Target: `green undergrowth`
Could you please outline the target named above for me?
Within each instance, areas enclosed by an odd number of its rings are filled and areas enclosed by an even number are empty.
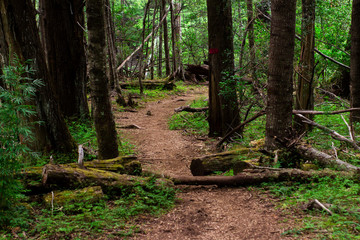
[[[141,104],[142,103],[159,100],[163,99],[170,95],[177,95],[181,94],[185,92],[190,88],[195,88],[198,86],[190,86],[181,81],[174,82],[176,87],[172,90],[167,90],[160,87],[153,89],[144,89],[143,91],[143,95],[139,95],[139,88],[135,87],[124,90],[125,95],[138,96],[136,100],[137,101]]]
[[[267,183],[262,185],[262,189],[266,190],[277,197],[282,200],[279,204],[279,208],[295,212],[299,212],[303,219],[300,226],[284,233],[286,235],[292,235],[301,238],[302,234],[312,233],[316,235],[315,239],[360,239],[359,233],[360,231],[360,189],[359,180],[345,178],[339,177],[334,179],[330,178],[321,178],[305,184],[292,182],[274,183]],[[333,212],[333,216],[322,210],[312,209],[308,209],[303,206],[315,199],[319,200],[322,204],[331,204],[326,206]]]
[[[98,237],[106,236],[106,239],[122,239],[139,231],[139,227],[135,224],[150,215],[155,216],[163,213],[174,207],[175,197],[175,192],[174,188],[158,187],[155,182],[155,179],[151,179],[144,187],[139,184],[122,196],[110,196],[102,195],[102,197],[84,192],[81,196],[71,197],[66,198],[62,204],[56,204],[52,205],[48,202],[34,201],[28,204],[24,205],[21,217],[18,217],[19,222],[11,227],[0,229],[0,239],[14,239],[14,233],[21,239],[94,239]],[[69,195],[72,191],[67,191]]]
[[[188,112],[178,112],[180,113],[175,113],[170,119],[168,123],[170,131],[171,130],[184,130],[187,134],[202,135],[207,135],[208,131],[208,129],[207,112],[192,113]],[[202,98],[195,100],[191,102],[190,107],[196,108],[205,107],[209,104],[205,98],[207,97],[202,97]]]

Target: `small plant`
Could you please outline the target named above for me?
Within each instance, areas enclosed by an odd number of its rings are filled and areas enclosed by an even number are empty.
[[[41,80],[32,80],[31,75],[35,72],[26,64],[21,64],[16,58],[12,65],[3,68],[3,74],[1,77],[3,82],[6,87],[0,87],[0,228],[13,223],[14,210],[22,196],[23,187],[16,178],[16,174],[19,173],[23,166],[23,162],[27,159],[31,151],[25,144],[30,142],[32,138],[32,134],[30,126],[26,119],[35,114],[34,107],[29,104],[35,94],[37,88],[42,85]]]
[[[170,119],[168,125],[169,123],[169,129],[172,130],[181,130],[179,129],[186,130],[189,134],[206,135],[208,132],[208,127],[207,114],[205,113],[197,113],[179,112],[181,113],[174,114]],[[200,98],[200,99],[194,101],[189,105],[194,108],[199,107],[203,107],[207,106],[208,102],[204,98]]]

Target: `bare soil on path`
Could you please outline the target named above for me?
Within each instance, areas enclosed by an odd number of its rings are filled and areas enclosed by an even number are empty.
[[[132,238],[140,240],[144,239],[153,240],[184,240],[188,239],[195,240],[247,240],[254,239],[258,240],[295,239],[281,233],[292,228],[293,222],[280,211],[274,208],[277,200],[256,191],[250,191],[246,188],[219,188],[215,186],[177,186],[180,190],[178,194],[179,201],[173,210],[161,217],[149,217],[139,223],[141,231]],[[122,126],[133,124],[137,125],[141,129],[121,129],[122,134],[137,146],[137,154],[145,169],[166,174],[191,176],[189,166],[192,158],[212,152],[212,142],[185,135],[182,130],[177,131],[169,130],[168,121],[176,107],[183,106],[205,94],[205,90],[196,88],[186,94],[173,96],[162,100],[148,103],[136,112],[119,112],[115,114],[117,125]]]

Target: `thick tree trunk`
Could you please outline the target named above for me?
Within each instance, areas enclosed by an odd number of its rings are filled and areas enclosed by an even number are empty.
[[[155,59],[155,41],[156,37],[155,30],[155,22],[157,10],[158,5],[157,3],[159,2],[155,1],[155,5],[153,11],[152,28],[152,32],[153,32],[152,36],[151,47],[150,67],[150,79],[152,80],[154,79],[154,75]]]
[[[314,90],[313,84],[314,64],[315,31],[315,0],[302,0],[302,27],[301,48],[301,52],[299,64],[297,89],[296,90],[296,104],[295,108],[299,110],[314,110],[314,98],[313,94]],[[301,133],[308,129],[308,125],[303,124],[301,120],[295,117],[296,123],[295,128]],[[305,116],[309,118],[311,116]]]
[[[172,48],[173,52],[172,56],[173,64],[173,73],[175,78],[177,77],[181,79],[184,79],[183,64],[182,66],[181,57],[181,47],[180,43],[181,39],[181,17],[180,13],[181,11],[181,7],[180,0],[178,0],[180,2],[176,2],[177,0],[171,0],[171,12],[172,40]]]
[[[111,108],[110,99],[108,89],[108,80],[106,76],[106,56],[104,47],[105,45],[104,0],[88,0],[86,7],[88,31],[88,39],[89,43],[88,52],[88,63],[91,93],[91,99],[93,107],[93,114],[99,150],[98,159],[108,159],[117,157],[118,153],[117,134],[114,120]]]
[[[58,99],[61,111],[65,117],[89,117],[89,113],[86,92],[86,60],[84,44],[84,32],[82,28],[84,21],[83,1],[79,0],[64,1],[62,0],[40,0],[40,6],[42,13],[40,19],[40,23],[43,42],[45,49],[47,62],[49,71],[52,76],[54,89]]]
[[[158,78],[161,78],[162,76],[162,70],[163,62],[162,64],[163,58],[163,26],[160,26],[159,33],[158,37],[159,35],[158,53],[158,69],[157,67],[158,73],[157,72]],[[160,1],[160,8],[159,21],[160,23],[163,17],[165,12],[164,13],[163,7],[161,3]]]
[[[233,43],[232,18],[231,1],[227,0],[207,0],[208,16],[209,46],[209,65],[210,69],[209,86],[209,136],[223,136],[233,128],[239,125],[240,120],[239,115],[239,109],[237,100],[236,83],[233,78],[234,72],[234,54]]]
[[[351,64],[350,75],[351,97],[351,107],[354,108],[360,107],[360,0],[353,0],[352,16],[351,31]],[[360,112],[351,112],[351,122],[356,123],[360,122]]]
[[[167,19],[165,18],[163,23],[164,41],[165,62],[166,74],[166,76],[169,76],[171,73],[170,61],[169,46],[168,28],[167,23]],[[166,4],[166,0],[161,0],[162,2],[162,14],[165,15]]]
[[[277,148],[279,144],[276,140],[276,138],[284,139],[289,135],[292,124],[292,98],[293,88],[292,84],[293,64],[294,50],[295,32],[296,0],[273,0],[271,6],[272,17],[271,26],[269,60],[268,99],[267,97],[266,120],[266,147],[269,149],[273,149]]]
[[[30,59],[34,60],[30,64],[33,69],[36,70],[32,78],[43,80],[44,86],[37,91],[35,103],[38,116],[32,121],[42,121],[44,124],[34,126],[35,141],[32,144],[32,148],[37,151],[48,150],[67,152],[71,152],[75,149],[75,145],[64,120],[63,116],[60,111],[59,105],[55,99],[53,92],[52,80],[47,68],[43,50],[41,45],[35,18],[35,10],[30,0],[5,0],[0,2],[1,18],[6,41],[9,48],[9,55],[11,59],[16,55],[24,65],[26,60]]]

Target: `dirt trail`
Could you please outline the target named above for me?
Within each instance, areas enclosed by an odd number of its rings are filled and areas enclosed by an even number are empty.
[[[255,191],[250,191],[245,188],[219,188],[215,186],[181,186],[178,196],[181,200],[171,212],[157,218],[151,218],[141,225],[141,233],[135,235],[134,239],[163,240],[191,239],[196,240],[240,240],[261,239],[265,240],[276,239],[293,239],[280,234],[289,229],[289,223],[284,223],[285,218],[279,211],[274,209],[273,199],[266,198]],[[168,120],[173,113],[175,108],[184,105],[188,102],[199,97],[204,94],[204,90],[197,89],[181,96],[173,96],[163,100],[146,104],[146,107],[134,113],[128,112],[116,112],[116,120],[119,125],[137,124],[142,129],[127,129],[122,131],[130,141],[138,146],[138,156],[145,168],[154,171],[177,175],[191,175],[189,167],[192,158],[211,152],[211,147],[201,140],[182,134],[182,131],[170,131],[167,124]]]

